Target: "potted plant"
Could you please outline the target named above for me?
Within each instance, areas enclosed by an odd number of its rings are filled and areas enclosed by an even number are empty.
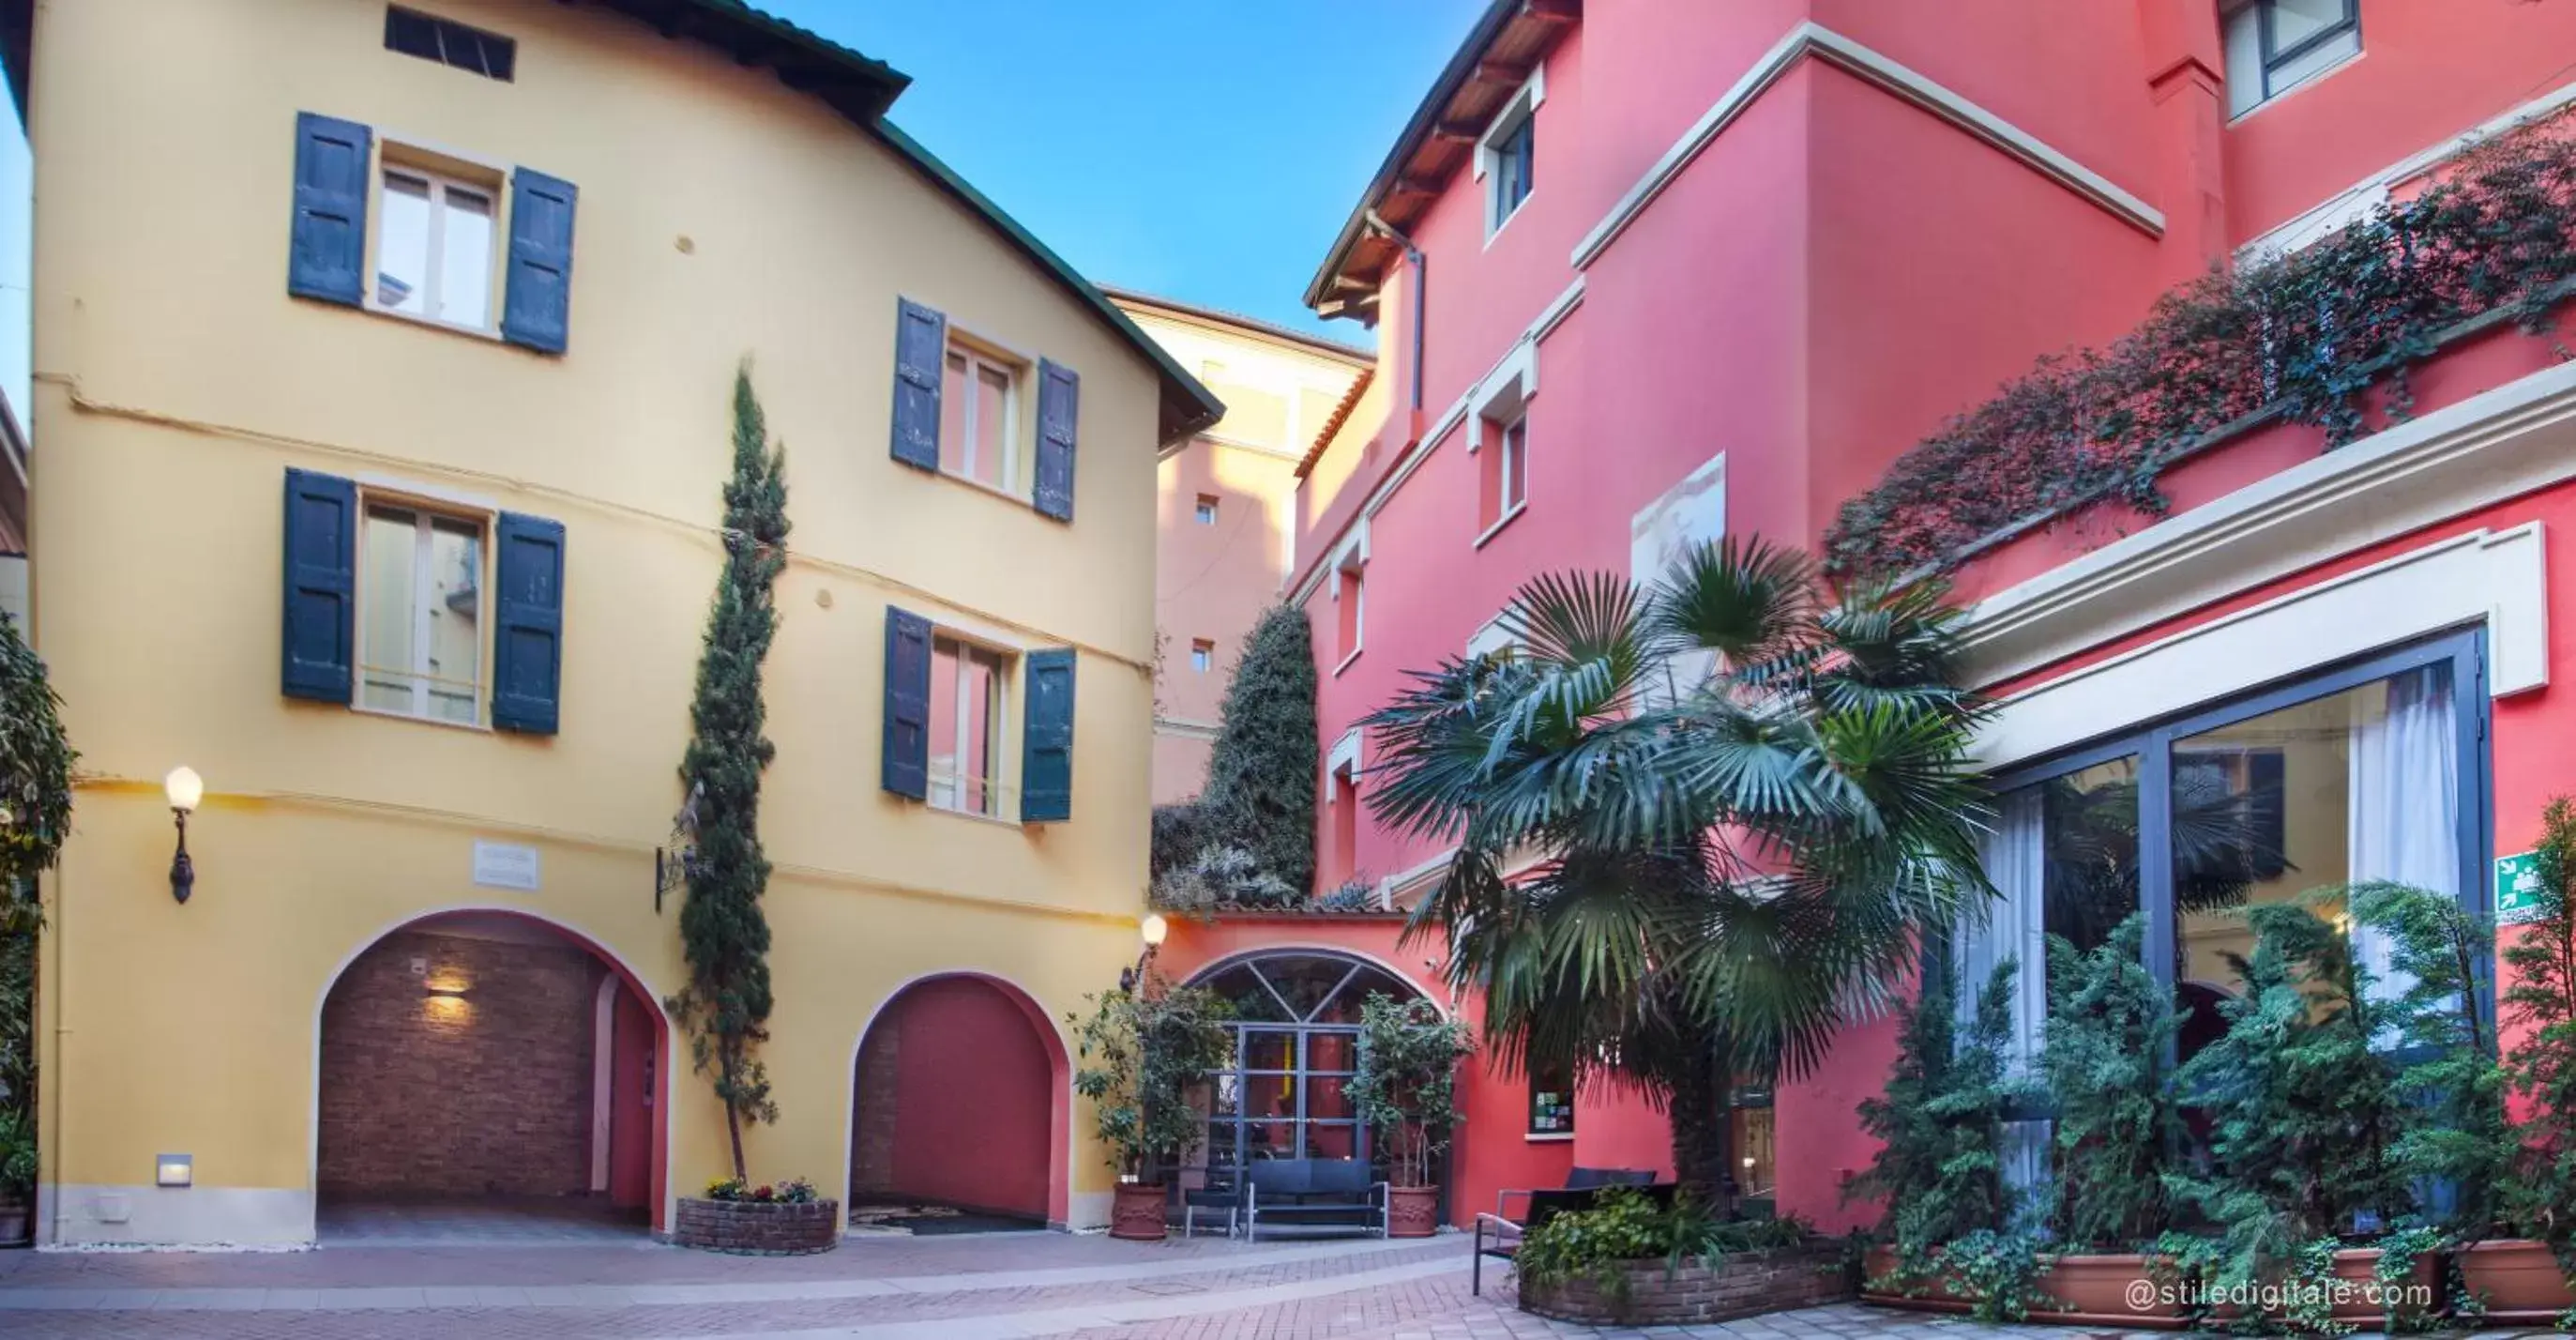
[[[1520,1309],[1566,1322],[1619,1326],[1704,1324],[1845,1300],[1851,1296],[1849,1264],[1841,1241],[1820,1238],[1797,1218],[1722,1219],[1686,1193],[1659,1202],[1642,1188],[1604,1189],[1590,1208],[1553,1215],[1528,1230],[1513,1258]]]
[[[2458,1258],[2468,1293],[2483,1300],[2490,1320],[2508,1325],[2576,1324],[2576,1209],[2576,916],[2570,909],[2571,877],[2576,877],[2576,803],[2563,796],[2551,802],[2544,813],[2544,834],[2535,851],[2540,899],[2537,918],[2521,925],[2502,951],[2513,980],[2503,999],[2516,1039],[2501,1061],[2509,1092],[2525,1106],[2524,1119],[2500,1138],[2495,1220],[2508,1236],[2471,1245]]]
[[[2060,936],[2048,939],[2049,1008],[2039,1066],[2053,1107],[2053,1178],[2045,1214],[2059,1252],[2044,1265],[2038,1287],[2063,1307],[2043,1319],[2080,1324],[2179,1325],[2184,1317],[2178,1301],[2156,1285],[2168,1269],[2142,1252],[2171,1226],[2173,1207],[2166,1182],[2175,1172],[2181,1124],[2166,1060],[2183,1016],[2144,963],[2144,919],[2132,914],[2087,952]]]
[[[1173,987],[1151,972],[1134,987],[1085,998],[1095,1005],[1091,1017],[1067,1016],[1077,1026],[1081,1061],[1073,1082],[1076,1092],[1093,1103],[1096,1132],[1118,1176],[1111,1213],[1111,1236],[1150,1242],[1166,1236],[1164,1175],[1183,1153],[1203,1138],[1205,1117],[1189,1099],[1232,1059],[1231,1007],[1203,987]]]
[[[25,1114],[0,1108],[0,1246],[21,1245],[31,1240],[32,1200],[37,1174],[37,1144],[32,1122]]]
[[[1473,1033],[1464,1022],[1444,1017],[1430,1001],[1419,998],[1401,1001],[1373,992],[1362,1004],[1355,1071],[1345,1088],[1349,1100],[1377,1139],[1388,1168],[1387,1230],[1394,1237],[1428,1237],[1438,1230],[1438,1158],[1448,1147],[1459,1113],[1454,1099],[1457,1066],[1474,1051]]]
[[[2384,1020],[2367,971],[2355,959],[2341,916],[2345,890],[2326,889],[2293,901],[2254,906],[2246,914],[2256,938],[2251,957],[2232,957],[2244,993],[2221,1005],[2226,1031],[2183,1065],[2177,1077],[2186,1102],[2200,1109],[2209,1125],[2202,1168],[2170,1179],[2178,1206],[2208,1225],[2205,1235],[2167,1234],[2162,1244],[2197,1280],[2221,1293],[2282,1289],[2308,1297],[2380,1278],[2382,1250],[2351,1236],[2359,1224],[2399,1224],[2414,1208],[2407,1173],[2393,1155],[2406,1123],[2391,1061],[2375,1044]],[[2352,1303],[2328,1317],[2289,1316],[2292,1325],[2378,1321],[2380,1310],[2358,1290],[2342,1289]],[[2406,1266],[2429,1288],[2431,1259],[2411,1254]]]

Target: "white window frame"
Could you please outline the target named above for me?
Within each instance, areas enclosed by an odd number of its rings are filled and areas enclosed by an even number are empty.
[[[2363,49],[2360,22],[2360,0],[2343,0],[2345,17],[2330,27],[2293,46],[2286,55],[2269,49],[2277,0],[2248,0],[2224,7],[2221,16],[2221,47],[2231,122],[2249,116],[2290,93],[2319,80],[2361,56]],[[2333,43],[2348,41],[2351,49],[2276,89],[2272,84],[2274,70]],[[2251,14],[2255,27],[2253,48],[2241,65],[2227,35],[2228,27],[2244,14]],[[2254,97],[2240,108],[2235,106],[2236,94],[2244,87],[2239,79],[2250,80]]]
[[[1214,642],[1204,639],[1194,639],[1191,648],[1191,659],[1194,672],[1201,673],[1210,673],[1213,667]]]
[[[1476,143],[1473,159],[1473,178],[1485,184],[1482,191],[1487,244],[1526,206],[1534,187],[1507,211],[1499,199],[1502,187],[1500,170],[1503,144],[1524,124],[1533,122],[1536,109],[1545,101],[1544,63],[1539,64],[1492,119]],[[1534,166],[1535,140],[1533,127],[1531,158]]]
[[[356,510],[358,521],[353,608],[353,679],[349,706],[355,711],[442,726],[487,729],[493,692],[494,622],[497,604],[494,591],[496,511],[388,489],[373,489],[360,485]],[[460,722],[437,716],[431,711],[428,660],[432,642],[431,607],[435,600],[435,573],[431,560],[435,523],[440,520],[474,526],[479,580],[472,721]],[[378,508],[411,512],[415,530],[410,608],[413,664],[409,669],[372,665],[366,657],[370,586],[367,575],[369,521]],[[412,677],[410,709],[371,706],[365,702],[368,675],[372,669]]]
[[[1509,450],[1505,434],[1510,427],[1526,425],[1539,384],[1536,340],[1519,342],[1486,379],[1471,391],[1469,401],[1471,421],[1466,446],[1471,455],[1483,450],[1486,426],[1494,426],[1497,454]],[[1523,496],[1516,501],[1501,497],[1496,517],[1477,534],[1471,547],[1480,548],[1525,510],[1528,504],[1526,466],[1523,460]],[[1510,460],[1502,458],[1503,481],[1508,485]],[[1520,452],[1527,453],[1526,428]]]
[[[1015,722],[1012,708],[1022,652],[1017,648],[976,637],[951,625],[934,623],[931,638],[931,664],[935,673],[939,646],[944,642],[956,649],[956,679],[951,688],[951,701],[958,704],[950,742],[951,765],[944,783],[937,770],[935,744],[926,760],[925,803],[932,809],[965,817],[1017,823],[1017,777],[1010,775],[1009,762]],[[972,733],[966,708],[972,653],[982,652],[997,661],[986,733],[994,755],[985,779],[988,808],[979,810],[965,805],[965,776],[961,764],[971,747]]]
[[[943,462],[939,468],[942,474],[977,487],[1009,494],[1018,487],[1021,450],[1022,388],[1025,363],[970,336],[962,340],[952,328],[943,351],[941,373],[944,382],[947,359],[962,357],[966,363],[960,421],[965,440],[960,447],[961,468],[952,470]],[[976,394],[982,370],[999,372],[1005,381],[1000,439],[1002,456],[995,480],[988,482],[972,474],[980,441],[980,397]]]
[[[1221,500],[1217,495],[1205,494],[1197,494],[1194,503],[1194,519],[1199,525],[1213,526],[1217,524],[1220,514]]]
[[[451,155],[425,150],[398,140],[380,145],[369,186],[370,223],[365,244],[366,268],[361,288],[364,310],[446,329],[498,339],[505,296],[501,278],[508,259],[508,170],[490,167],[497,175],[489,180],[423,165],[413,154]],[[485,197],[491,204],[492,237],[485,281],[485,324],[453,320],[435,310],[443,296],[445,201],[449,189],[460,189]],[[427,183],[431,191],[423,284],[426,311],[409,312],[381,301],[379,289],[383,260],[383,224],[388,174],[397,174]]]

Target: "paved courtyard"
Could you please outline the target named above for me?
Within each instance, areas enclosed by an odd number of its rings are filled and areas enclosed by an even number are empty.
[[[638,1337],[697,1340],[758,1336],[796,1340],[1001,1340],[1025,1337],[1143,1337],[1176,1340],[1520,1340],[1525,1337],[1664,1335],[1752,1340],[1976,1340],[2117,1334],[1994,1328],[1844,1305],[1780,1314],[1717,1327],[1608,1332],[1548,1322],[1513,1310],[1509,1282],[1489,1272],[1485,1297],[1470,1295],[1467,1244],[1455,1235],[1420,1243],[1357,1241],[1246,1244],[1206,1238],[1141,1245],[1057,1234],[854,1238],[824,1257],[751,1259],[705,1255],[634,1240],[524,1236],[463,1246],[434,1233],[356,1238],[309,1252],[240,1254],[0,1252],[0,1334],[16,1337],[204,1336],[264,1340]]]
[[[1204,1238],[1138,1246],[1091,1235],[1012,1234],[987,1236],[854,1238],[824,1257],[757,1259],[718,1257],[636,1241],[518,1239],[460,1246],[430,1236],[366,1238],[293,1254],[0,1253],[0,1332],[15,1337],[179,1336],[284,1338],[633,1337],[697,1340],[736,1336],[967,1339],[1037,1336],[1243,1338],[1372,1337],[1463,1340],[1596,1334],[1586,1328],[1554,1325],[1512,1310],[1509,1284],[1489,1271],[1485,1298],[1470,1295],[1467,1244],[1455,1235],[1413,1244],[1359,1240],[1247,1244]],[[1821,1309],[1693,1333],[1761,1340],[1970,1340],[1977,1328],[1846,1308]]]

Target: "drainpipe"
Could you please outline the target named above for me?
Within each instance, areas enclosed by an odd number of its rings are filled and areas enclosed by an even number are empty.
[[[1363,217],[1368,228],[1401,246],[1406,261],[1413,269],[1411,335],[1411,363],[1408,446],[1419,442],[1425,430],[1423,353],[1425,348],[1424,319],[1427,285],[1427,257],[1411,239],[1386,222],[1375,210],[1371,208]]]

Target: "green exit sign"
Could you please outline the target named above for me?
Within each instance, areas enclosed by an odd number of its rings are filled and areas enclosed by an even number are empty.
[[[2526,924],[2540,919],[2543,914],[2541,876],[2536,852],[2525,852],[2497,858],[2494,863],[2494,905],[2499,925]]]

